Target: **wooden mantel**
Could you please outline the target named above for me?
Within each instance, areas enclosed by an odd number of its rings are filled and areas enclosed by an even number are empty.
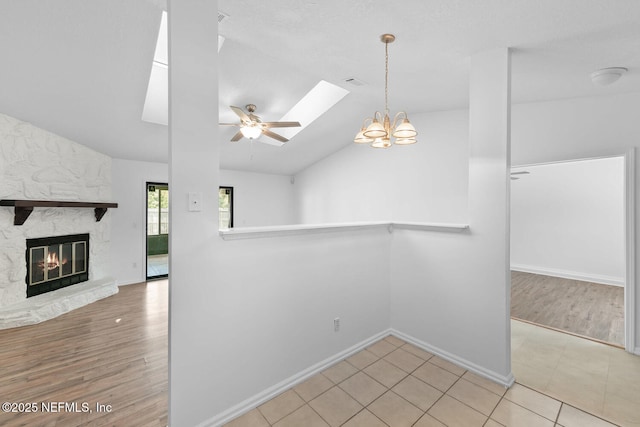
[[[109,208],[117,208],[118,203],[92,202],[59,201],[41,200],[21,200],[5,199],[0,201],[0,206],[7,206],[14,207],[14,225],[22,225],[32,212],[34,207],[61,207],[84,208],[94,208],[95,214],[96,222],[100,221]]]

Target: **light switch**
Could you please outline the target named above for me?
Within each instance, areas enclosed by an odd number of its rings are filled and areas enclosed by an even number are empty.
[[[202,197],[202,193],[198,192],[189,192],[188,196],[189,204],[188,210],[191,211],[201,211]]]

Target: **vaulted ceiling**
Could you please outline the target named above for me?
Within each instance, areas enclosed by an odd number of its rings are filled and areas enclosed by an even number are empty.
[[[513,48],[512,100],[516,103],[640,91],[640,3],[636,0],[414,0],[395,1],[361,0],[218,0],[218,10],[229,16],[219,24],[219,31],[226,39],[219,56],[219,116],[210,119],[225,122],[237,119],[227,106],[254,103],[264,120],[278,120],[321,79],[349,89],[350,93],[336,106],[282,147],[247,141],[229,142],[236,129],[220,127],[221,168],[293,174],[351,143],[364,117],[384,108],[384,46],[379,40],[380,33],[395,33],[397,41],[389,46],[389,104],[391,111],[406,110],[410,114],[467,107],[470,56],[483,50],[507,46]],[[168,128],[140,120],[164,2],[160,0],[19,0],[0,1],[0,49],[2,53],[0,111],[73,140],[116,158],[167,162]],[[592,85],[588,75],[596,69],[615,66],[627,67],[630,71],[615,85],[600,87]],[[366,83],[355,87],[343,81],[352,76]]]

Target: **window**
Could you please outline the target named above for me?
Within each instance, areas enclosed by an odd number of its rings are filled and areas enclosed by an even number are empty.
[[[233,187],[225,187],[221,186],[219,189],[219,229],[228,229],[233,227]]]
[[[168,186],[155,184],[147,184],[147,235],[166,235],[169,231],[169,195]]]

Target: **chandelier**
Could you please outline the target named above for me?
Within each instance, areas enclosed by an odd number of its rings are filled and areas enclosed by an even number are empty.
[[[385,104],[384,117],[378,110],[374,113],[373,117],[365,119],[361,129],[356,136],[354,140],[355,143],[370,143],[373,148],[388,148],[392,145],[391,138],[394,137],[394,143],[398,145],[406,145],[416,143],[417,132],[414,127],[410,122],[405,111],[398,112],[394,117],[392,123],[389,116],[388,101],[388,45],[396,40],[394,34],[384,34],[379,37],[385,45]]]

